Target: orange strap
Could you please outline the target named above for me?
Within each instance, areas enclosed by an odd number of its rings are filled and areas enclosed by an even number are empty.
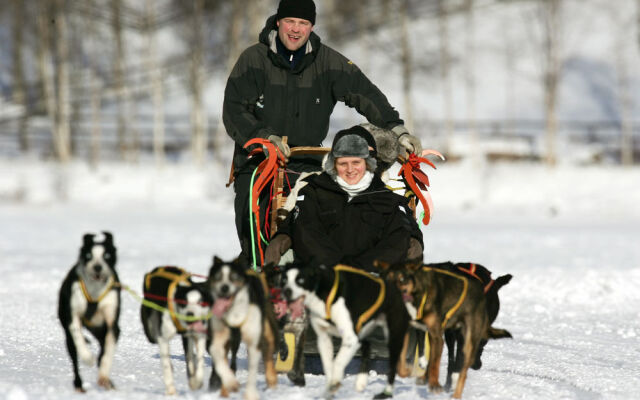
[[[415,154],[411,153],[398,172],[398,176],[402,176],[404,178],[410,189],[418,198],[423,207],[424,211],[423,224],[428,225],[430,221],[431,210],[429,204],[429,203],[421,191],[422,190],[426,192],[429,185],[429,181],[428,177],[420,168],[420,163],[425,163],[436,169],[436,166],[429,160],[423,157],[419,157]]]
[[[256,224],[257,242],[260,254],[261,264],[264,264],[264,252],[260,240],[260,220],[259,195],[274,177],[278,169],[278,165],[284,165],[285,161],[285,157],[277,146],[267,139],[261,138],[255,138],[245,142],[244,149],[255,144],[260,146],[251,151],[249,157],[262,153],[266,155],[265,160],[258,165],[257,177],[252,188],[252,200],[251,209],[255,217]]]

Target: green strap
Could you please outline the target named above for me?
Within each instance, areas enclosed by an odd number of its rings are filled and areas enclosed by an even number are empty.
[[[179,314],[173,312],[168,309],[148,300],[141,297],[134,291],[125,285],[121,285],[121,287],[132,295],[137,301],[141,303],[145,306],[156,310],[162,312],[168,312],[177,319],[188,322],[192,322],[211,319],[213,313],[209,312],[207,316],[201,317],[191,316]]]

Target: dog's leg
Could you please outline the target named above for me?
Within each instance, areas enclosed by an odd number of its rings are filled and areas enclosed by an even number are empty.
[[[203,380],[205,341],[204,337],[196,336],[183,336],[182,339],[185,356],[187,375],[190,389],[195,390],[200,389],[202,386]]]
[[[83,388],[83,383],[79,373],[78,362],[78,357],[74,340],[71,331],[65,326],[65,333],[67,349],[72,362],[74,375],[74,387],[77,392],[86,392]]]
[[[458,360],[460,351],[460,346],[456,346],[457,336],[457,331],[454,329],[447,329],[444,333],[447,350],[447,357],[448,361],[446,381],[444,387],[446,391],[450,391],[452,384],[452,374],[459,371],[459,365],[457,365]]]
[[[275,387],[277,383],[277,373],[275,367],[274,358],[276,343],[276,337],[277,333],[273,331],[271,323],[265,318],[263,324],[263,335],[262,356],[265,369],[265,377],[268,387],[271,388]]]
[[[101,353],[99,357],[98,385],[106,389],[114,389],[115,387],[109,377],[112,366],[117,342],[120,332],[118,324],[119,304],[119,294],[115,291],[111,291],[99,304],[99,308],[98,312],[102,313],[105,323],[106,329],[105,336],[100,340],[101,348]]]
[[[444,343],[441,330],[436,328],[436,329],[429,328],[430,352],[429,361],[426,373],[429,392],[440,393],[443,389],[439,383],[439,374],[441,358]]]
[[[89,349],[86,341],[82,331],[82,323],[79,316],[75,315],[72,318],[71,322],[68,326],[68,330],[75,346],[76,351],[78,356],[83,363],[88,366],[92,366],[96,364],[96,358]]]
[[[226,356],[226,345],[230,338],[231,333],[229,328],[225,326],[214,331],[209,351],[212,357],[215,369],[222,382],[221,395],[223,397],[228,397],[230,392],[237,391],[239,386],[238,382],[233,372],[229,366]]]
[[[370,361],[370,348],[371,346],[369,341],[365,340],[361,344],[361,362],[359,372],[356,379],[356,391],[360,392],[363,391],[367,384],[368,380]]]
[[[167,395],[174,395],[176,392],[173,376],[172,370],[172,366],[170,358],[170,347],[169,343],[170,337],[168,338],[163,335],[157,338],[158,343],[162,369],[163,375],[163,379],[165,386]]]
[[[293,322],[289,322],[283,330],[293,332],[295,340],[294,349],[294,358],[291,370],[287,372],[287,376],[294,385],[303,387],[306,384],[304,372],[305,359],[304,348],[306,337],[306,331],[308,329],[308,322],[309,320],[308,313],[303,311],[303,317]]]
[[[353,330],[349,331],[342,331],[343,333],[341,345],[333,362],[333,368],[331,376],[331,381],[330,385],[334,393],[340,386],[343,378],[346,367],[360,347],[360,342],[357,336]]]
[[[310,320],[312,327],[316,333],[318,350],[321,360],[326,379],[327,395],[331,394],[329,388],[332,381],[333,363],[333,344],[330,336],[324,328],[320,326],[317,317],[311,317]]]
[[[259,347],[262,336],[265,332],[263,331],[264,321],[262,313],[256,306],[250,306],[247,315],[247,321],[242,325],[241,330],[243,340],[247,348],[248,356],[248,373],[245,392],[244,396],[245,400],[259,400],[259,395],[257,389],[257,382],[258,368],[260,357],[260,351]],[[273,350],[269,359],[273,362],[272,358]],[[273,336],[271,340],[273,344]]]
[[[452,397],[457,399],[461,398],[467,375],[469,368],[475,359],[475,354],[479,344],[482,334],[479,329],[475,329],[476,324],[470,323],[469,319],[466,320],[465,325],[463,337],[464,337],[464,343],[463,347],[464,359],[459,375],[455,390]]]

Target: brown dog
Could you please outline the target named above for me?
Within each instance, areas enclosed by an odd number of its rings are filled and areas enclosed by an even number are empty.
[[[407,308],[414,319],[425,326],[429,334],[430,350],[427,368],[424,378],[430,391],[439,392],[443,390],[438,380],[441,359],[444,342],[442,338],[446,329],[459,329],[463,339],[462,353],[463,359],[453,398],[461,398],[469,367],[474,363],[482,339],[510,337],[508,331],[490,328],[483,285],[479,281],[445,269],[421,264],[406,264],[393,266],[378,264],[384,270],[386,279],[394,281],[403,293]]]

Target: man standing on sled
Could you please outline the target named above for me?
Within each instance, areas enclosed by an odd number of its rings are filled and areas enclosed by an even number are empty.
[[[223,109],[223,121],[228,134],[235,142],[234,165],[234,178],[236,226],[243,254],[248,260],[252,254],[249,213],[249,197],[252,174],[262,159],[257,157],[248,158],[249,152],[242,146],[251,138],[264,138],[274,144],[286,157],[290,156],[289,146],[320,146],[328,132],[330,116],[338,100],[354,108],[372,124],[392,131],[397,135],[399,143],[410,152],[420,153],[422,146],[417,138],[408,133],[398,113],[388,102],[384,94],[348,59],[324,44],[313,31],[316,17],[314,0],[281,0],[276,14],[270,17],[259,37],[259,43],[248,48],[240,56],[227,81]],[[320,157],[307,155],[302,157],[290,157],[287,167],[290,172],[286,180],[293,186],[299,172],[322,170]],[[286,144],[282,139],[285,135],[289,139]],[[265,212],[260,212],[261,217],[266,217]]]

